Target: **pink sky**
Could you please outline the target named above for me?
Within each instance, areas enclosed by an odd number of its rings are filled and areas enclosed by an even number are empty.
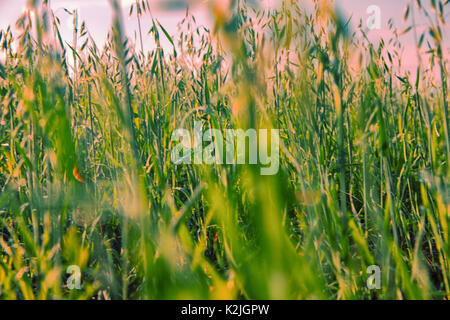
[[[111,24],[111,12],[108,0],[50,0],[53,9],[62,22],[62,35],[70,44],[72,37],[72,18],[61,8],[66,8],[70,10],[77,9],[82,20],[86,22],[87,27],[100,46],[103,42]],[[388,39],[391,35],[387,26],[389,18],[401,30],[410,25],[402,22],[402,18],[405,6],[410,0],[335,0],[336,5],[346,17],[352,17],[352,24],[355,29],[361,19],[365,23],[369,16],[366,11],[369,6],[376,5],[381,8],[381,30],[373,30],[368,32],[369,38],[375,40],[381,37]],[[177,34],[177,24],[184,16],[184,9],[167,11],[163,7],[167,0],[151,0],[150,4],[154,15],[172,36]],[[26,6],[26,0],[0,0],[0,29],[13,24]],[[414,41],[411,33],[400,38],[405,48],[402,59],[405,63],[404,68],[408,70],[413,70],[417,64]],[[198,0],[190,3],[191,13],[195,16],[198,23],[211,27],[213,22],[209,12],[207,0]],[[133,37],[138,25],[135,16],[128,17],[129,6],[136,0],[121,0],[124,13],[127,33]],[[445,47],[448,55],[450,44],[450,24],[448,22],[447,27],[443,32]],[[254,0],[264,7],[275,7],[280,1],[278,0]],[[143,30],[147,30],[151,27],[149,19],[143,19]],[[149,39],[144,42],[145,49],[151,49],[154,45]],[[416,24],[425,26],[425,20],[419,18]],[[446,19],[450,20],[449,6],[447,6]],[[307,7],[312,0],[304,0]],[[184,0],[176,0],[182,4]],[[163,45],[168,46],[167,40]],[[424,4],[428,3],[428,0],[424,0]]]

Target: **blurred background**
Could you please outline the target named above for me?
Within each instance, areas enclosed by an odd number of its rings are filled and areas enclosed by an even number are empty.
[[[49,0],[55,14],[60,20],[62,26],[61,30],[63,38],[70,43],[72,38],[73,18],[64,9],[71,11],[78,10],[80,25],[84,20],[90,33],[100,46],[104,44],[107,33],[111,26],[111,8],[108,0]],[[355,30],[362,20],[364,26],[370,16],[367,12],[368,7],[374,5],[379,6],[381,13],[381,29],[369,30],[368,35],[370,40],[377,41],[381,38],[388,39],[392,37],[392,33],[388,27],[390,21],[400,30],[410,27],[402,19],[404,9],[409,0],[334,0],[335,5],[346,18],[351,18],[351,24]],[[171,35],[176,37],[178,30],[177,26],[184,16],[188,6],[190,13],[194,15],[199,25],[203,25],[208,28],[212,28],[214,22],[210,10],[210,0],[152,0],[150,3],[152,14],[164,27]],[[14,26],[16,20],[26,8],[27,0],[0,0],[0,29],[4,29],[9,25]],[[404,47],[403,54],[404,68],[411,71],[417,67],[417,58],[415,54],[408,54],[415,51],[413,33],[408,33],[400,38]],[[130,7],[136,0],[122,0],[121,4],[125,19],[126,31],[131,38],[135,39],[138,21],[135,14],[129,15]],[[280,0],[250,0],[249,3],[256,8],[264,9],[275,8],[280,5]],[[445,53],[448,57],[450,43],[450,30],[443,30],[444,40],[446,47]],[[148,31],[151,27],[151,18],[144,16],[142,20],[143,30]],[[150,37],[144,37],[144,50],[151,50],[154,45]],[[306,9],[311,7],[314,0],[300,0]],[[426,25],[426,21],[418,19],[417,26]],[[162,39],[164,46],[171,46],[166,39]],[[423,1],[425,7],[429,6],[429,1]]]

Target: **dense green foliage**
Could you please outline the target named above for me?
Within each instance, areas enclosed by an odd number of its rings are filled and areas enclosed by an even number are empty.
[[[314,13],[305,13],[295,1],[285,1],[279,10],[253,11],[240,2],[231,10],[211,4],[216,23],[214,31],[199,27],[189,12],[180,24],[181,36],[173,40],[149,10],[147,1],[137,2],[130,14],[154,22],[148,35],[140,29],[137,46],[125,38],[118,3],[112,0],[115,20],[104,49],[98,48],[84,26],[74,28],[74,42],[68,45],[61,40],[58,21],[43,1],[30,1],[31,8],[19,20],[20,36],[6,29],[0,33],[1,51],[4,57],[0,65],[0,299],[198,299],[450,299],[450,195],[448,89],[448,61],[444,60],[442,34],[450,2],[430,1],[435,10],[429,12],[416,0],[405,10],[405,20],[414,22],[414,15],[428,15],[430,24],[422,34],[415,27],[404,32],[416,32],[418,53],[426,49],[429,62],[419,65],[414,82],[401,66],[399,39],[372,44],[362,30],[350,31],[347,23],[324,1],[316,1]],[[173,165],[170,155],[172,132],[178,128],[193,128],[194,120],[201,120],[204,128],[277,128],[281,130],[280,170],[276,176],[261,176],[258,165]],[[370,291],[366,285],[369,265],[379,265],[382,272],[382,289]],[[67,266],[78,265],[82,273],[82,289],[67,289]],[[144,54],[141,44],[145,36],[155,42],[155,50]],[[173,51],[161,47],[162,38],[173,44]],[[78,26],[77,13],[73,12],[74,26]]]

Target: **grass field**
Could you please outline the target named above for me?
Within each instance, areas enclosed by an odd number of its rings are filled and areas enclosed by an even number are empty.
[[[135,3],[129,15],[153,21],[151,30],[137,30],[137,43],[126,38],[118,2],[112,1],[114,19],[106,46],[99,49],[75,11],[73,41],[67,44],[59,34],[60,24],[44,1],[35,0],[18,20],[19,35],[4,29],[0,34],[0,205],[0,299],[450,299],[450,203],[449,62],[444,54],[449,1],[405,1],[404,19],[413,27],[401,31],[392,26],[393,34],[415,33],[418,54],[427,57],[409,76],[402,67],[400,38],[374,43],[367,39],[363,26],[356,31],[325,1],[316,1],[313,13],[308,13],[295,1],[284,1],[280,9],[254,11],[238,0],[233,11],[212,1],[210,7],[216,23],[212,31],[198,25],[188,11],[180,23],[181,35],[173,39],[150,11],[146,0]],[[261,164],[175,164],[171,161],[172,133],[181,127],[193,131],[194,121],[201,121],[204,129],[280,129],[280,167],[277,175],[260,175]],[[381,288],[370,290],[368,267],[375,265],[381,270]],[[80,289],[74,287],[71,265],[80,269]],[[151,52],[143,52],[142,42],[151,39],[157,44]],[[424,28],[414,28],[414,19],[420,16],[430,23]],[[171,44],[171,49],[161,45],[163,40]]]

